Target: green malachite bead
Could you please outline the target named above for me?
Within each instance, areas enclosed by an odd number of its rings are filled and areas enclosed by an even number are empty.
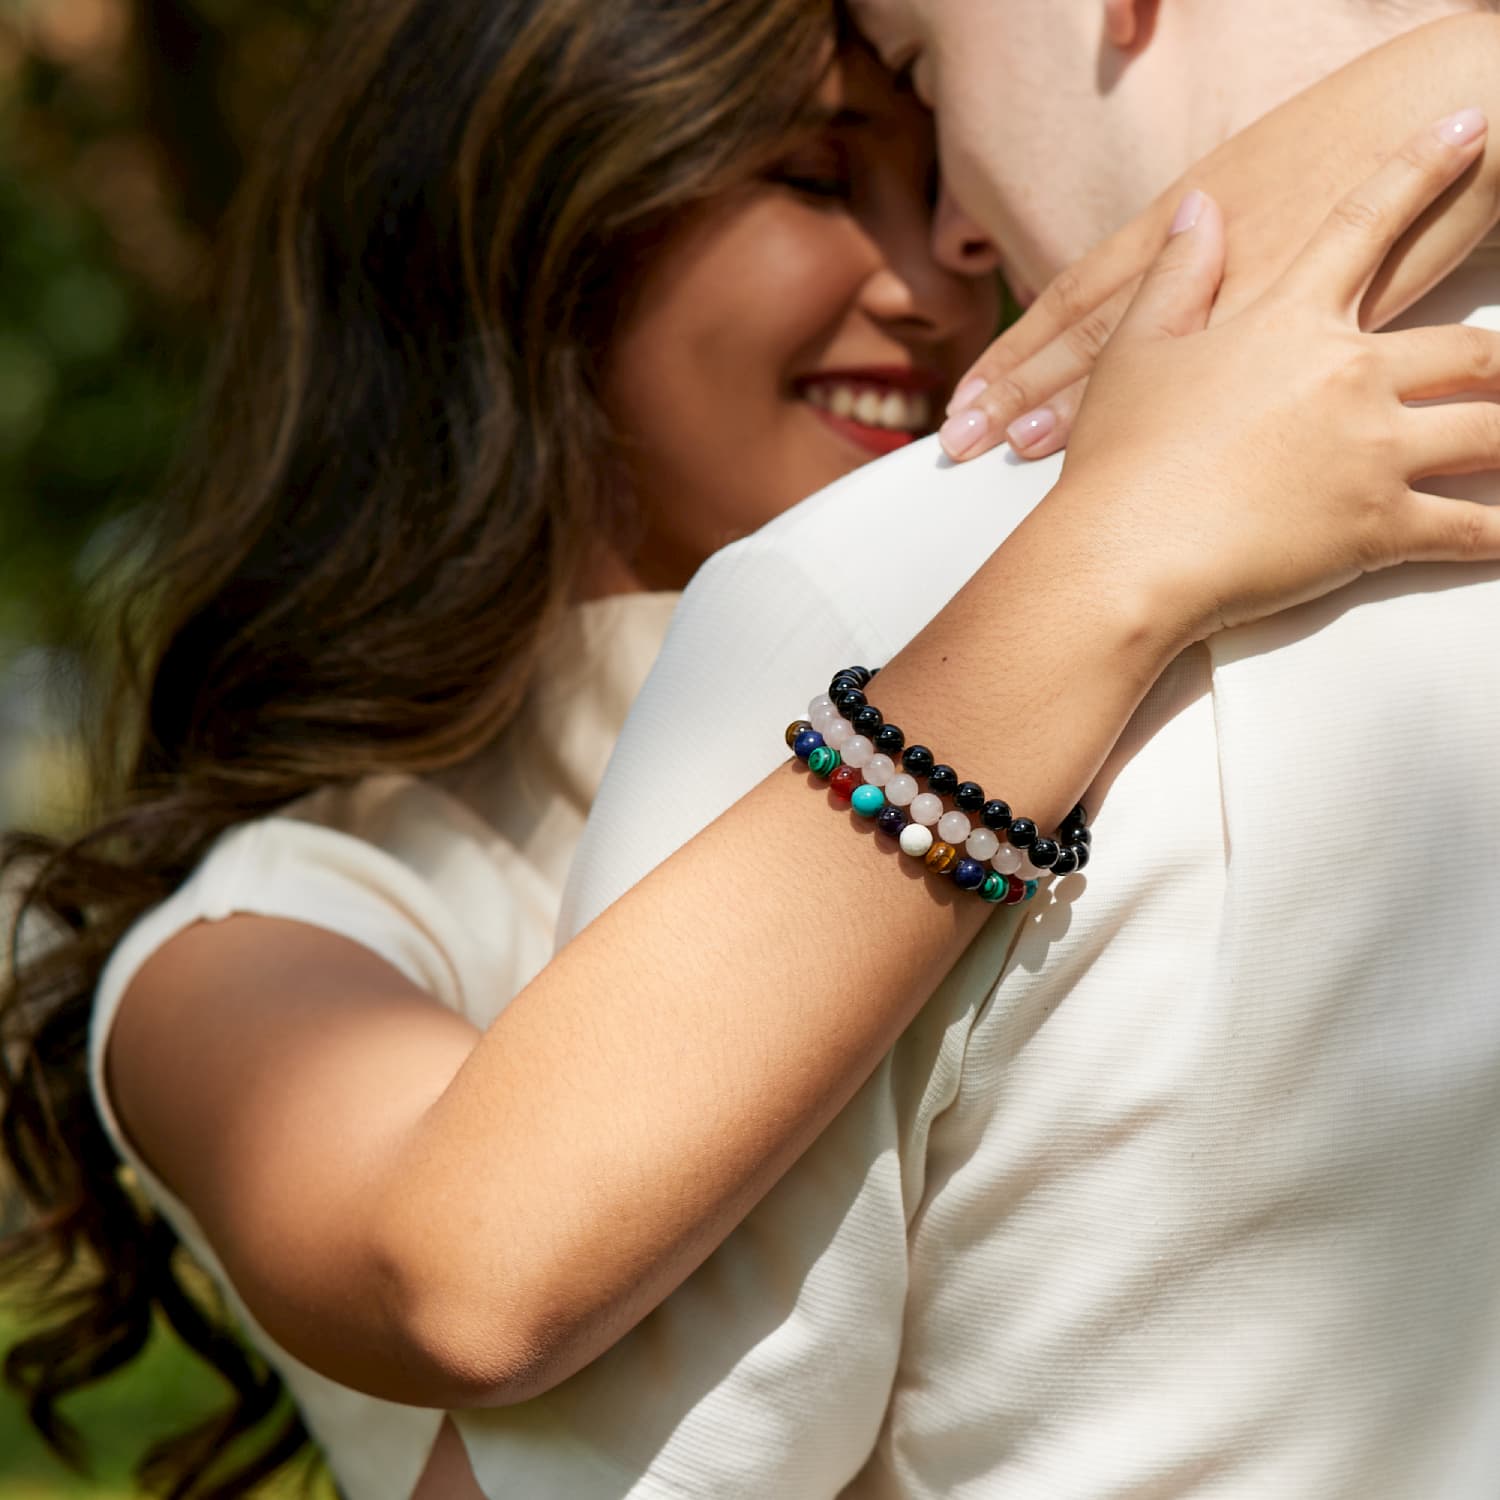
[[[803,733],[810,731],[813,727],[808,720],[798,720],[787,727],[785,734],[785,741],[788,747],[792,747],[799,736]]]
[[[807,761],[808,769],[817,776],[825,780],[842,764],[842,759],[838,751],[826,745],[813,750]]]
[[[1008,892],[1008,880],[996,871],[988,875],[980,888],[980,894],[985,901],[991,904],[998,904],[1004,900]]]
[[[881,788],[871,785],[862,785],[853,793],[852,802],[854,810],[862,816],[868,818],[875,818],[884,809],[886,802],[885,795]]]

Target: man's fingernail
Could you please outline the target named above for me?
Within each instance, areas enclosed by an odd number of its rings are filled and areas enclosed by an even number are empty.
[[[961,384],[955,391],[946,409],[947,415],[953,416],[969,408],[988,387],[989,382],[982,377],[973,377]]]
[[[982,409],[969,409],[948,419],[939,431],[940,444],[951,458],[960,459],[976,447],[986,434],[989,426],[988,417]]]
[[[1200,190],[1193,189],[1183,200],[1171,225],[1170,234],[1176,235],[1191,229],[1196,225],[1200,218],[1206,201],[1205,196]]]
[[[1057,425],[1057,414],[1049,407],[1044,406],[1020,417],[1007,428],[1007,439],[1016,451],[1022,451],[1037,446],[1053,433]]]
[[[1453,115],[1440,122],[1436,128],[1436,133],[1440,141],[1451,146],[1462,146],[1477,138],[1487,127],[1487,117],[1482,109],[1468,108]]]

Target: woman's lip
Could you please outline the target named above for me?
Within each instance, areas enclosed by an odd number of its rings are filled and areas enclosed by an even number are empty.
[[[807,403],[808,409],[838,434],[873,456],[882,456],[899,450],[915,441],[917,436],[912,433],[869,426]]]

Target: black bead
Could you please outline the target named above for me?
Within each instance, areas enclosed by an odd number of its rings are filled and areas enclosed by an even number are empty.
[[[878,752],[884,754],[893,759],[901,753],[905,745],[905,737],[903,731],[893,724],[886,723],[877,731],[874,741]]]
[[[858,711],[866,706],[867,700],[863,692],[857,689],[850,689],[838,696],[835,700],[836,707],[842,716],[851,722]]]
[[[933,767],[928,773],[928,784],[930,791],[940,796],[951,796],[957,791],[959,784],[957,773],[952,767],[940,764]]]
[[[865,667],[856,665],[845,669],[859,679],[859,684],[861,688],[867,687],[874,674],[871,670]]]
[[[868,704],[858,711],[851,722],[857,734],[873,738],[885,721],[879,709]]]
[[[966,782],[960,785],[954,795],[957,807],[966,812],[977,812],[985,805],[986,799],[983,789],[978,783]]]
[[[1020,818],[1012,820],[1008,832],[1008,837],[1011,844],[1018,849],[1029,850],[1038,840],[1038,827],[1031,819]]]
[[[1074,829],[1068,842],[1086,845],[1091,845],[1092,839],[1092,831],[1084,826],[1079,826]]]
[[[863,689],[864,683],[854,674],[846,670],[836,674],[829,686],[829,695],[835,702],[846,691]]]
[[[1084,804],[1080,803],[1075,805],[1064,821],[1068,824],[1083,826],[1087,824],[1089,820],[1088,812]]]
[[[1071,846],[1071,851],[1077,859],[1077,867],[1080,871],[1088,865],[1091,856],[1090,847],[1086,844],[1076,843]]]
[[[1055,863],[1051,867],[1053,875],[1061,876],[1073,873],[1078,867],[1078,858],[1071,848],[1060,848]]]
[[[1007,803],[1001,800],[993,800],[985,804],[981,812],[981,820],[986,827],[998,831],[1004,830],[1010,826],[1012,819],[1011,809]]]
[[[924,778],[933,770],[935,762],[933,752],[925,746],[913,745],[905,749],[902,761],[903,766],[906,772],[916,778]]]
[[[1056,842],[1047,838],[1038,838],[1030,849],[1028,856],[1032,864],[1039,869],[1050,869],[1055,865],[1060,851]]]

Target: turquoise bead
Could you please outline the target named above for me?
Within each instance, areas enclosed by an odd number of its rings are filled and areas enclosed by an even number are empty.
[[[885,794],[881,788],[871,785],[862,785],[853,793],[852,802],[854,810],[862,816],[868,818],[876,818],[886,805]]]
[[[1024,900],[1029,901],[1035,898],[1038,892],[1039,884],[1036,880],[1026,881],[1025,896]]]
[[[838,751],[824,744],[812,750],[807,760],[808,769],[814,774],[825,780],[841,765],[842,759]]]
[[[1003,901],[1008,893],[1009,887],[1007,878],[997,872],[992,872],[986,878],[980,888],[980,894],[985,901],[991,904],[998,904]]]

